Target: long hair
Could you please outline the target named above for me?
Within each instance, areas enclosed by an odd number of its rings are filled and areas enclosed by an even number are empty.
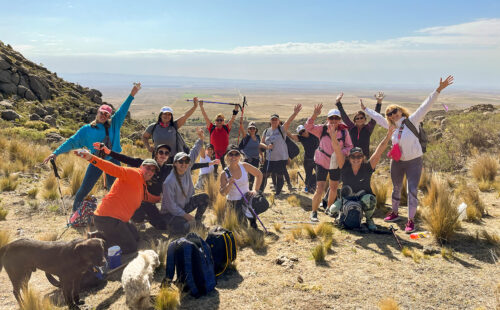
[[[172,112],[171,115],[172,115],[171,117],[170,124],[168,125],[173,126],[174,126],[174,117]],[[158,123],[162,122],[161,117],[163,113],[161,111],[158,116],[158,118],[157,123]],[[164,113],[168,113],[170,112],[166,112]]]
[[[181,191],[184,197],[187,198],[187,196],[181,182],[180,177],[175,166],[174,165],[173,171],[180,188],[181,188]]]
[[[96,119],[93,120],[90,124],[91,127],[93,128],[97,128],[97,117],[96,115]],[[111,127],[111,123],[109,119],[104,123],[103,122],[104,127],[109,128]]]
[[[387,106],[386,111],[385,109],[386,118],[389,124],[395,125],[395,124],[391,119],[391,118],[387,116],[387,113],[397,108],[398,109],[402,111],[402,115],[407,118],[408,118],[410,114],[408,110],[405,108],[395,104],[390,104],[392,105]]]

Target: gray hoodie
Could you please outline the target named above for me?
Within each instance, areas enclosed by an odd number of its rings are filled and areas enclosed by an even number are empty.
[[[188,203],[189,199],[193,196],[195,192],[191,176],[191,168],[198,156],[201,148],[203,144],[202,140],[198,139],[189,154],[190,160],[190,165],[184,174],[179,177],[186,196],[184,196],[174,173],[175,167],[165,180],[163,184],[163,194],[161,206],[161,213],[169,213],[174,216],[183,216],[187,213],[184,210],[184,206]]]

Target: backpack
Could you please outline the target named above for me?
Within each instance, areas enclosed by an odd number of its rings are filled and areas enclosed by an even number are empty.
[[[96,287],[99,287],[107,282],[106,277],[102,270],[102,267],[90,267],[83,275],[80,284],[80,291],[86,291]],[[55,278],[52,274],[46,272],[45,274],[47,279],[50,283],[56,287],[60,288],[61,284],[59,280]]]
[[[357,197],[353,198],[354,197],[349,197],[349,199],[342,198],[342,206],[338,218],[338,224],[342,226],[346,229],[355,229],[361,227],[361,221],[363,216],[363,212],[361,203]]]
[[[69,221],[68,226],[77,227],[83,227],[88,226],[92,223],[94,212],[97,207],[97,201],[96,197],[92,195],[84,200],[81,204],[79,208],[74,212]]]
[[[190,233],[183,237],[175,240],[170,243],[167,252],[166,274],[163,283],[173,280],[175,272],[177,272],[177,281],[185,284],[185,290],[189,290],[191,295],[196,298],[205,295],[215,289],[216,281],[214,270],[214,263],[209,245],[199,236],[195,233]]]
[[[189,154],[190,150],[186,143],[185,142],[182,136],[178,131],[177,125],[176,122],[173,122],[172,125],[176,132],[176,148],[175,153],[182,151],[188,154]],[[154,143],[153,135],[154,131],[158,124],[158,121],[153,127],[151,134],[151,137]]]
[[[403,122],[412,132],[419,140],[420,146],[421,144],[422,152],[424,153],[426,152],[426,148],[428,143],[428,137],[423,127],[423,122],[419,122],[419,129],[418,133],[417,130],[411,121],[407,118],[403,120]]]
[[[214,264],[214,272],[217,277],[223,274],[226,270],[230,263],[236,259],[237,255],[236,242],[234,236],[232,232],[224,228],[218,226],[211,229],[207,235],[206,242],[210,247]]]

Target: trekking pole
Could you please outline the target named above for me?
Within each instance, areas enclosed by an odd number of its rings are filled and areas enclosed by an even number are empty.
[[[243,97],[243,101],[241,108],[240,124],[240,128],[241,127],[243,119],[243,117],[246,104],[247,106],[246,100],[246,96]],[[239,130],[238,132],[238,142],[237,142],[239,146],[240,136],[241,132]]]
[[[402,247],[400,242],[395,232],[396,231],[398,230],[392,226],[394,225],[390,225],[389,229],[392,233],[397,242],[400,249],[401,251],[402,249]]]
[[[50,161],[53,168],[54,173],[57,180],[58,188],[62,203],[65,214],[64,212],[65,217],[67,214],[67,210],[65,206],[61,189],[60,182],[60,176],[58,173],[58,172],[54,158],[51,158]]]
[[[245,202],[247,206],[254,216],[260,223],[264,229],[267,235],[268,232],[267,229],[255,211],[239,187],[236,183],[233,183],[233,184],[241,195]],[[225,171],[228,178],[231,178],[231,175],[229,171],[229,167],[227,167],[223,170]]]
[[[232,103],[224,102],[212,101],[200,100],[198,101],[203,101],[203,103],[207,103],[220,104],[231,105],[240,106],[240,104],[236,103]],[[186,99],[187,102],[191,102],[194,100],[190,99]]]
[[[304,179],[300,173],[301,172],[297,172],[298,176],[300,177],[303,182],[306,187],[307,185]]]

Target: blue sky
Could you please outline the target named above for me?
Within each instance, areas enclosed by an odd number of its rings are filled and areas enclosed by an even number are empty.
[[[494,87],[500,82],[500,1],[155,1],[0,1],[0,6],[5,13],[0,20],[0,40],[13,46],[34,61],[41,62],[51,70],[63,73],[103,72],[110,73],[257,79],[356,82],[397,83],[403,81],[420,84],[439,75],[452,73],[466,85],[478,87]]]

